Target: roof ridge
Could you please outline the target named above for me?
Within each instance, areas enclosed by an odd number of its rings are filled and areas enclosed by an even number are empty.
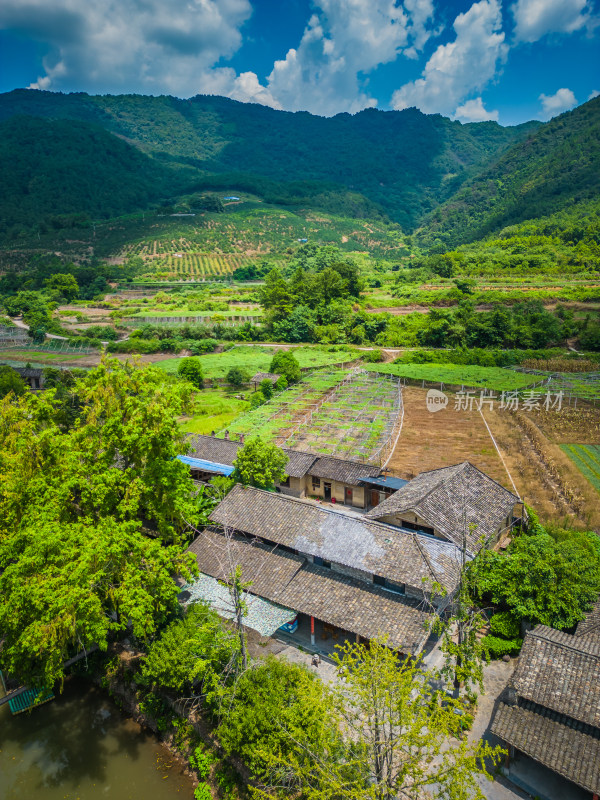
[[[537,626],[525,634],[541,641],[545,641],[562,648],[568,650],[600,660],[600,647],[594,642],[589,642],[593,647],[596,652],[590,652],[590,650],[584,647],[578,646],[577,642],[584,644],[589,644],[585,635],[578,636],[554,629],[547,626]],[[552,633],[570,637],[573,641],[573,643],[559,639],[547,634],[546,631],[537,631],[541,627]]]
[[[284,501],[298,504],[304,507],[324,513],[328,513],[342,517],[348,520],[375,526],[383,531],[401,534],[408,537],[414,538],[419,535],[418,532],[405,530],[392,525],[368,518],[367,515],[359,516],[354,516],[341,509],[336,509],[330,508],[296,497],[241,484],[236,484],[231,490],[230,494],[238,488],[242,491],[249,490],[278,499],[278,501]],[[457,547],[455,543],[440,540],[440,543],[448,546]],[[213,509],[217,510],[223,501]]]
[[[423,546],[416,536],[414,534],[413,539],[418,549],[425,561],[430,570],[435,581],[440,582],[440,576],[436,572],[433,567],[429,558],[425,551]]]

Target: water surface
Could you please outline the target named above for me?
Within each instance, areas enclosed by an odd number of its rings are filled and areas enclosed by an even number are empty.
[[[78,679],[66,683],[63,695],[29,713],[12,716],[7,705],[0,707],[0,800],[96,800],[103,797],[112,800],[190,800],[194,797],[191,783],[178,764],[153,736],[125,716],[103,692]]]

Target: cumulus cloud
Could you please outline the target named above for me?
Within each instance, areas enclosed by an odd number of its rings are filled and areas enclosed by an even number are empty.
[[[501,8],[498,0],[482,0],[473,4],[468,11],[457,16],[453,25],[456,35],[454,41],[438,46],[426,64],[421,78],[404,85],[393,94],[392,107],[400,110],[414,105],[426,113],[453,114],[460,102],[470,95],[483,89],[494,77],[508,50],[502,30]],[[475,106],[465,103],[466,107],[476,110]],[[477,104],[476,100],[470,102]]]
[[[314,5],[315,10],[306,27],[297,48],[290,49],[284,58],[275,62],[262,96],[265,103],[269,95],[273,100],[272,105],[290,110],[306,110],[327,116],[346,111],[352,113],[378,104],[363,83],[362,76],[382,64],[392,62],[402,53],[413,58],[421,49],[431,34],[429,27],[434,13],[433,0],[405,0],[403,5],[393,0],[318,0]],[[257,79],[251,83],[256,89]]]
[[[104,92],[143,92],[156,94],[167,92],[181,96],[195,94],[216,83],[231,86],[236,79],[225,68],[211,69],[219,59],[233,55],[242,42],[240,29],[252,12],[250,0],[173,0],[167,4],[159,0],[97,0],[93,3],[83,3],[78,0],[4,0],[0,7],[0,27],[13,30],[48,44],[51,50],[44,60],[44,71],[32,88],[59,89],[65,86]]]
[[[544,113],[547,117],[552,117],[572,108],[576,105],[576,99],[573,91],[567,88],[561,88],[553,95],[540,94],[539,99],[541,100]]]
[[[593,90],[590,94],[587,99],[588,101],[593,99],[599,96],[600,95],[600,91],[596,90]]]
[[[481,97],[477,97],[466,102],[457,108],[455,112],[454,117],[465,122],[498,121],[499,114],[498,110],[489,111],[485,108]]]
[[[587,27],[592,21],[592,17],[587,0],[518,0],[511,8],[515,23],[515,40],[523,42],[534,42],[551,33],[560,33],[569,34]]]

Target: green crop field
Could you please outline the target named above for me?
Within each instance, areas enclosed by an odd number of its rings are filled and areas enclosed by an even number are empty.
[[[205,378],[212,379],[224,379],[231,367],[236,366],[247,370],[251,375],[260,371],[268,371],[271,361],[276,349],[269,347],[238,346],[224,352],[207,354],[199,357],[202,364]],[[350,361],[356,359],[356,353],[350,350],[336,351],[332,352],[326,349],[304,347],[300,347],[293,350],[294,355],[297,359],[301,368],[316,368]],[[158,362],[158,366],[168,372],[176,373],[180,358],[171,358]]]
[[[598,492],[600,492],[600,445],[566,444],[561,444],[561,448]]]
[[[208,318],[217,317],[222,317],[226,319],[239,316],[260,317],[263,313],[261,309],[231,308],[227,311],[216,311],[198,310],[187,307],[176,306],[165,310],[158,310],[155,308],[143,309],[132,315],[129,319],[144,318],[194,317],[203,317]]]
[[[369,370],[418,380],[477,388],[486,388],[498,391],[511,391],[520,389],[539,380],[536,376],[515,372],[504,368],[446,364],[373,364],[364,366]]]

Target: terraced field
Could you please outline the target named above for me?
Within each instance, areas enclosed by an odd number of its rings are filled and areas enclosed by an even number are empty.
[[[587,479],[598,492],[600,492],[600,445],[568,444],[561,444],[560,446],[563,451],[572,460],[579,470]]]

